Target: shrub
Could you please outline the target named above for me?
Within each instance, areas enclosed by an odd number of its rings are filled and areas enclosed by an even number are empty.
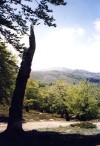
[[[96,128],[96,125],[92,123],[88,122],[82,122],[80,123],[73,124],[69,125],[72,127],[76,127],[77,125],[77,127],[89,129],[90,128]]]

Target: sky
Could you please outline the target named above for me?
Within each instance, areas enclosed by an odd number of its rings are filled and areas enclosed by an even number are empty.
[[[61,67],[73,69],[80,69],[89,71],[94,72],[100,72],[100,0],[67,0],[68,4],[65,6],[58,6],[58,7],[50,5],[50,6],[53,10],[53,15],[56,20],[57,27],[55,28],[42,25],[44,24],[39,25],[34,28],[36,39],[36,51],[33,60],[32,66],[32,70],[50,69],[51,68],[57,67]],[[23,40],[24,41],[28,47],[28,38],[24,36]]]

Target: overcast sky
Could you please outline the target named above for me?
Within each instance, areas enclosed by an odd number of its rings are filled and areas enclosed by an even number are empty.
[[[54,7],[50,7],[53,8],[54,12],[53,14],[56,19],[57,26],[56,28],[44,26],[44,25],[35,26],[36,44],[36,50],[35,55],[33,59],[32,70],[36,70],[45,69],[56,67],[64,67],[72,69],[83,69],[89,71],[96,72],[100,72],[100,0],[68,0],[68,4],[65,6]],[[24,43],[25,41],[27,45],[28,43],[28,39],[24,37]]]

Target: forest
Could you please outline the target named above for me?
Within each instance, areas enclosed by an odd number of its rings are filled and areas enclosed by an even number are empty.
[[[87,120],[96,119],[100,118],[100,85],[98,84],[91,83],[87,80],[81,80],[77,83],[72,84],[64,80],[59,80],[55,82],[50,82],[46,83],[38,80],[29,79],[26,89],[25,94],[24,100],[24,104],[23,108],[28,112],[31,110],[36,110],[41,112],[54,113],[60,114],[62,118],[64,118],[67,120],[75,119],[82,120]],[[1,107],[4,106],[10,106],[12,94],[13,90],[14,90],[16,77],[18,70],[17,62],[17,58],[9,51],[7,50],[5,45],[1,41],[0,46],[0,57],[1,55],[0,62],[0,69],[1,67],[0,74],[0,101]]]
[[[28,107],[28,109],[34,109],[42,112],[53,113],[57,113],[62,115],[60,116],[66,118],[66,120],[70,120],[72,118],[82,120],[86,120],[98,118],[100,117],[100,87],[92,84],[87,81],[79,81],[79,83],[77,84],[69,84],[65,81],[60,80],[52,84],[48,84],[42,83],[38,81],[29,80],[26,90],[26,92],[24,102],[24,107]]]

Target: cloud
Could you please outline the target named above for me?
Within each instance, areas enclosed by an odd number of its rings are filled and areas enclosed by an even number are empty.
[[[79,45],[76,44],[77,41],[80,40],[80,36],[83,36],[85,34],[85,30],[83,28],[79,27],[75,28],[69,27],[67,28],[57,29],[54,31],[48,33],[45,37],[40,40],[37,39],[37,47],[35,55],[33,62],[33,68],[38,69],[54,67],[65,66],[71,68],[81,61],[78,61],[81,59],[83,54],[79,42]]]
[[[94,23],[94,26],[95,30],[91,39],[91,44],[89,45],[93,48],[95,48],[95,50],[100,49],[100,20],[96,20]]]
[[[94,36],[94,40],[99,41],[100,41],[100,34],[95,34]]]
[[[94,27],[97,32],[100,32],[100,20],[96,20],[94,23]]]
[[[85,29],[84,29],[80,27],[76,29],[77,34],[81,36],[84,36],[85,34]]]
[[[92,37],[88,43],[88,36],[86,36],[86,32],[87,32],[84,28],[80,27],[67,27],[65,28],[59,28],[61,29],[56,28],[55,30],[50,32],[50,31],[43,37],[42,38],[36,37],[36,50],[35,55],[33,59],[32,69],[35,70],[46,69],[54,67],[63,67],[75,69],[83,69],[96,72],[100,70],[98,67],[100,62],[100,56],[99,58],[100,50],[100,36],[98,33],[94,33]],[[26,42],[27,40],[28,39],[23,40]]]

